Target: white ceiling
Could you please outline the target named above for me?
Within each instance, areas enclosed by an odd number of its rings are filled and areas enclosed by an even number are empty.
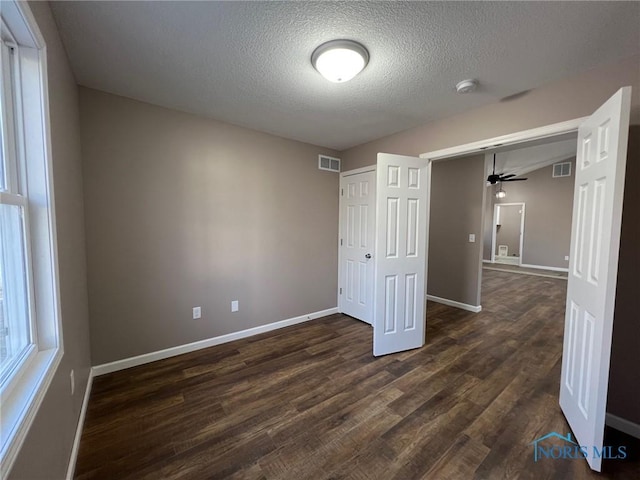
[[[577,134],[569,134],[558,139],[548,140],[543,143],[532,142],[523,144],[517,148],[504,149],[496,151],[496,161],[495,172],[501,174],[513,174],[518,176],[522,176],[528,173],[550,165],[576,157],[577,145]],[[487,175],[491,174],[493,169],[493,152],[487,153]]]
[[[490,103],[543,84],[640,52],[640,2],[170,2],[82,2],[54,2],[53,10],[78,83],[85,86],[213,118],[286,137],[340,150],[380,137]],[[324,79],[311,67],[310,55],[319,44],[338,37],[360,41],[370,51],[370,63],[360,75],[346,84],[333,84]],[[478,78],[482,86],[476,94],[456,95],[453,87],[460,79]]]

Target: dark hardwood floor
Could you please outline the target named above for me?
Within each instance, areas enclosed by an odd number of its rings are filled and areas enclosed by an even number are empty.
[[[637,440],[608,430],[606,442],[628,446],[629,459],[605,461],[603,474],[592,473],[584,460],[544,459],[534,463],[532,441],[553,430],[565,435],[569,430],[558,404],[566,281],[485,270],[483,284],[483,312],[475,314],[433,303],[428,304],[427,345],[420,349],[378,358],[372,356],[372,328],[342,314],[95,378],[76,468],[76,479],[203,479],[207,478],[282,479],[533,479],[640,478]]]

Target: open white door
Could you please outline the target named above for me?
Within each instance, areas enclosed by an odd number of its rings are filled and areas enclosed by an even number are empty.
[[[429,208],[428,204],[429,164],[426,159],[379,153],[377,159],[376,225],[375,268],[374,333],[373,354],[378,356],[424,346],[425,340],[427,233]]]
[[[341,179],[340,216],[340,278],[339,295],[341,312],[372,325],[373,309],[373,283],[374,275],[373,264],[375,220],[375,195],[376,179],[375,168],[368,171],[352,174],[343,174]]]
[[[560,396],[561,408],[580,446],[584,446],[588,452],[587,460],[592,470],[601,471],[601,459],[605,421],[619,246],[630,107],[631,87],[625,87],[620,90],[603,105],[579,128],[570,258]]]

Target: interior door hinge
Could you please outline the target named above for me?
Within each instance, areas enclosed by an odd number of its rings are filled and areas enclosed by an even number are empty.
[[[344,189],[341,189],[341,196],[344,196]]]
[[[343,239],[340,239],[340,244],[342,247],[343,243]]]
[[[342,288],[339,288],[339,294],[342,295]]]

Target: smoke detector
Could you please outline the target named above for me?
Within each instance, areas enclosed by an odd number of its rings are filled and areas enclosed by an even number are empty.
[[[474,79],[468,79],[459,82],[456,86],[457,93],[464,94],[469,93],[475,91],[478,85],[478,81]]]

